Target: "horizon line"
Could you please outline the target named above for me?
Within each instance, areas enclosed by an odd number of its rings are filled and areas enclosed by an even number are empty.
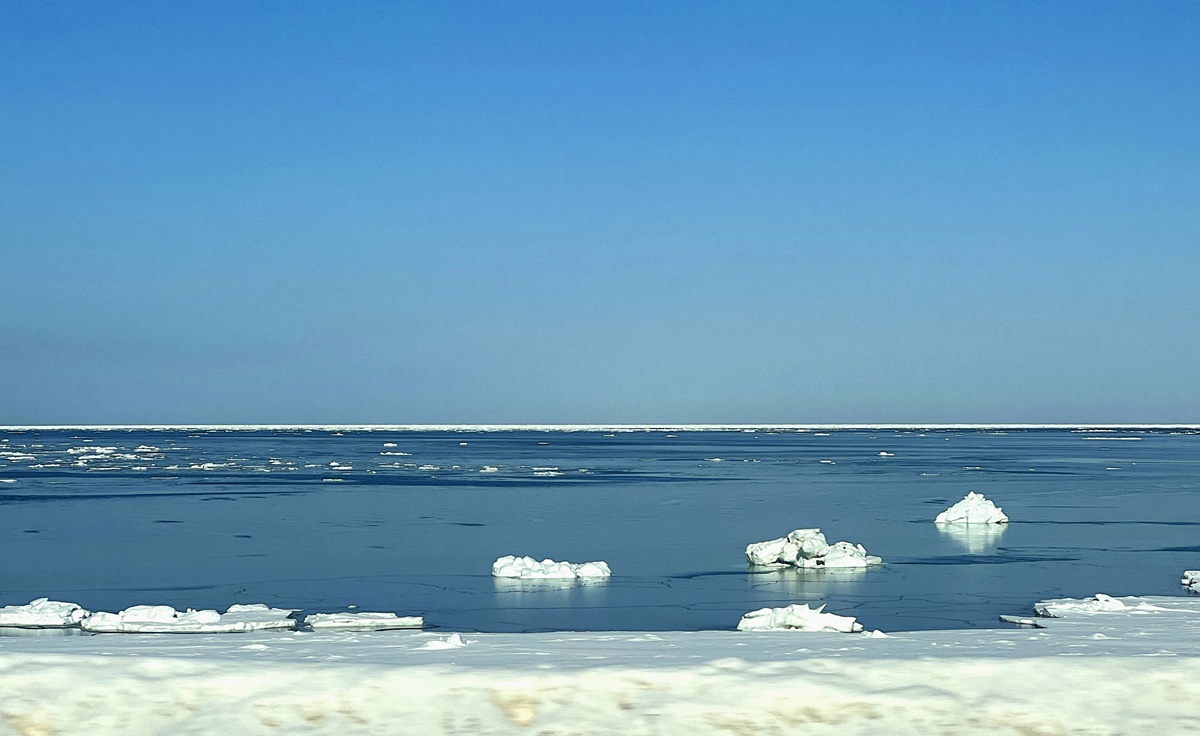
[[[741,423],[737,424],[707,423],[579,424],[527,423],[499,424],[370,424],[356,423],[302,424],[273,423],[263,424],[182,424],[54,424],[0,425],[0,431],[63,430],[219,430],[242,431],[284,430],[392,431],[604,431],[623,432],[646,431],[705,431],[788,430],[793,431],[863,429],[890,430],[898,429],[965,430],[1041,429],[1105,430],[1187,429],[1200,431],[1200,424],[1190,423]]]

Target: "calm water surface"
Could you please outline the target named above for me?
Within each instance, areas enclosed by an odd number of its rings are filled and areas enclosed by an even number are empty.
[[[998,614],[1026,612],[1036,599],[1097,593],[1181,595],[1180,572],[1200,567],[1200,434],[1190,430],[1084,431],[1054,430],[961,431],[911,430],[600,432],[355,431],[0,430],[0,606],[48,596],[107,611],[144,603],[223,608],[234,602],[262,602],[312,611],[377,610],[423,615],[432,627],[475,631],[731,629],[746,610],[802,602],[825,602],[831,612],[857,616],[868,628],[890,630],[997,626]],[[830,539],[861,543],[886,564],[864,571],[764,571],[747,568],[743,547],[803,527],[820,527]],[[564,585],[493,580],[490,562],[504,554],[609,562],[615,574],[609,583]],[[932,517],[971,490],[983,492],[1014,520],[1007,528],[950,534],[931,524]]]

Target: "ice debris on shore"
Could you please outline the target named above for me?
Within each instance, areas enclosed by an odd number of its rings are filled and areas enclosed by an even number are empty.
[[[819,528],[794,530],[785,537],[751,544],[746,547],[746,556],[750,564],[775,567],[791,565],[802,568],[860,568],[883,563],[880,557],[868,555],[863,546],[841,541],[830,545]]]
[[[268,630],[294,629],[298,622],[290,616],[294,611],[290,609],[275,609],[262,604],[233,604],[222,614],[210,609],[178,611],[172,607],[163,605],[136,605],[117,613],[97,612],[79,622],[84,630],[99,633],[231,633]]]
[[[743,631],[787,630],[792,631],[857,633],[864,629],[854,617],[842,616],[824,612],[825,603],[814,609],[807,604],[798,604],[780,608],[762,608],[745,614],[737,625],[737,630]]]
[[[935,519],[935,523],[998,524],[1008,523],[1009,519],[994,503],[981,494],[971,491],[960,501],[938,515]]]
[[[1184,576],[1181,582],[1189,591],[1196,592],[1200,592],[1200,570],[1190,570],[1184,572]]]
[[[0,608],[0,627],[41,628],[51,628],[74,627],[91,613],[74,603],[55,601],[42,597],[23,605],[11,605]]]
[[[463,639],[461,635],[457,633],[453,633],[444,639],[436,639],[429,641],[417,648],[419,650],[442,650],[462,648],[472,643],[472,641]]]
[[[408,616],[402,617],[390,612],[356,612],[354,613],[320,613],[310,614],[304,617],[304,624],[314,630],[354,630],[377,631],[396,629],[405,629],[422,628],[424,624],[422,616]]]
[[[1121,599],[1098,592],[1095,596],[1083,599],[1064,598],[1041,601],[1034,604],[1034,609],[1038,616],[1058,618],[1075,614],[1152,612],[1168,610],[1135,597]]]
[[[530,557],[503,556],[493,562],[492,575],[496,577],[526,579],[564,579],[587,578],[607,578],[611,576],[609,565],[603,561],[596,561],[577,564],[546,559],[539,562]]]

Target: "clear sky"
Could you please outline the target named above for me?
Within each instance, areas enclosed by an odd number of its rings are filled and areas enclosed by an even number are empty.
[[[1200,2],[1048,2],[85,2],[0,1],[0,423],[528,422],[1199,422],[1200,406]]]

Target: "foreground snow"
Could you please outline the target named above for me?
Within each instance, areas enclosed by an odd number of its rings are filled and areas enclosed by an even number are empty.
[[[1069,613],[1063,618],[1036,618],[1046,628],[903,632],[880,638],[832,633],[757,635],[736,632],[469,634],[418,632],[253,632],[235,636],[199,634],[187,638],[153,635],[0,638],[0,733],[243,734],[471,733],[848,734],[1002,733],[1051,734],[1187,733],[1194,729],[1200,693],[1200,598],[1118,599],[1141,612]]]
[[[881,557],[868,555],[863,546],[841,541],[830,545],[819,528],[796,529],[784,537],[751,544],[746,547],[746,559],[752,564],[762,566],[794,566],[804,568],[860,568],[882,563]]]
[[[935,518],[935,522],[941,524],[1001,524],[1006,523],[1010,520],[1006,514],[991,501],[981,494],[971,491],[960,501],[941,513]]]
[[[530,557],[505,556],[499,558],[493,563],[492,576],[504,578],[540,579],[607,578],[611,576],[611,570],[606,562],[598,561],[577,564],[546,559],[540,562]]]

